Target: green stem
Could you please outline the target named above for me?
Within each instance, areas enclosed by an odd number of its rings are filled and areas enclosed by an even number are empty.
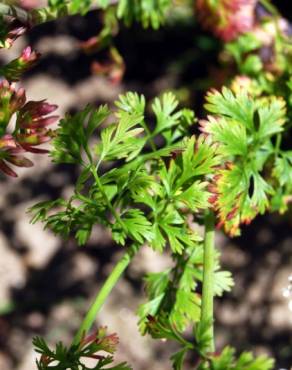
[[[201,322],[209,324],[208,332],[209,342],[209,352],[215,352],[214,337],[214,328],[213,324],[214,320],[214,311],[213,307],[214,295],[214,271],[215,249],[214,245],[215,233],[215,217],[212,211],[209,211],[205,217],[205,230],[204,249],[203,272],[203,286],[202,297],[201,318]]]
[[[277,8],[268,0],[260,0],[260,3],[274,16],[279,17],[280,15],[280,14]]]
[[[151,133],[146,123],[145,122],[141,122],[141,124],[144,129],[147,136],[147,138],[150,144],[152,150],[154,153],[157,149]]]
[[[94,323],[97,315],[113,288],[131,261],[138,251],[139,247],[135,245],[132,245],[123,256],[116,265],[106,280],[102,287],[99,291],[94,301],[86,315],[80,327],[73,340],[72,345],[78,345],[86,333],[90,330]]]
[[[97,172],[97,167],[96,169],[93,165],[91,171],[93,175],[97,185],[100,191],[106,202],[109,209],[116,220],[127,234],[128,232],[128,231],[123,222],[120,216],[116,211],[114,207],[108,198],[104,190]]]
[[[277,156],[279,154],[280,150],[281,143],[282,137],[282,135],[281,134],[277,134],[276,138],[275,151],[275,156]]]

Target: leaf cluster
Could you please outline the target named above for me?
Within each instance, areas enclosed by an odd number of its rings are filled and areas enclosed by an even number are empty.
[[[85,244],[89,237],[93,226],[98,223],[110,228],[114,240],[122,246],[131,242],[138,245],[146,243],[159,253],[168,246],[171,251],[175,267],[161,273],[151,274],[146,277],[146,289],[149,301],[139,308],[140,328],[143,333],[149,332],[153,337],[176,340],[182,345],[180,361],[175,355],[172,360],[178,370],[187,351],[196,348],[198,352],[203,351],[203,336],[198,335],[198,344],[186,341],[182,335],[187,327],[198,325],[200,318],[201,304],[200,291],[203,275],[203,249],[200,237],[195,227],[195,221],[199,221],[209,206],[210,193],[208,189],[208,182],[221,160],[217,145],[213,144],[210,137],[204,136],[185,138],[189,126],[194,120],[194,114],[186,109],[178,109],[178,102],[172,93],[166,93],[160,98],[153,99],[152,114],[147,117],[145,97],[132,93],[128,93],[119,97],[114,112],[103,106],[97,109],[89,107],[73,116],[68,116],[60,122],[52,153],[54,162],[79,165],[82,169],[74,191],[69,200],[63,199],[40,203],[31,209],[34,214],[33,222],[41,220],[57,234],[68,236],[73,233],[80,244]],[[217,257],[215,294],[220,295],[232,286],[232,280],[229,273],[220,271],[219,256]],[[157,138],[164,141],[164,145],[161,149],[157,144]]]
[[[273,197],[279,187],[273,184],[273,178],[277,176],[277,181],[284,183],[286,181],[280,179],[280,167],[284,157],[288,154],[280,150],[279,143],[286,119],[286,109],[285,102],[282,98],[272,97],[255,99],[244,90],[235,93],[224,87],[221,93],[215,90],[208,93],[205,107],[211,114],[206,121],[201,121],[201,130],[211,137],[213,141],[219,145],[219,150],[224,160],[213,179],[212,190],[214,194],[213,201],[218,212],[220,224],[224,226],[226,231],[233,235],[238,235],[240,223],[249,223],[258,213],[262,214],[270,208]],[[278,172],[276,166],[278,162]]]
[[[230,235],[238,235],[240,223],[248,223],[258,214],[270,210],[286,211],[292,189],[292,151],[281,150],[281,140],[287,118],[292,116],[291,50],[284,36],[277,31],[269,46],[272,57],[267,63],[261,55],[263,45],[256,33],[246,33],[225,46],[225,50],[234,60],[240,73],[250,76],[244,89],[233,82],[233,89],[223,88],[221,92],[212,89],[207,95],[205,108],[211,114],[201,124],[202,135],[189,137],[188,130],[195,121],[194,113],[187,109],[179,109],[179,104],[173,93],[166,93],[152,102],[149,116],[144,96],[129,92],[120,96],[113,109],[106,106],[88,107],[74,115],[68,115],[60,122],[51,155],[55,163],[79,166],[80,172],[74,191],[68,199],[41,202],[30,209],[34,213],[33,222],[40,220],[57,234],[66,237],[74,236],[80,245],[86,244],[95,224],[101,224],[109,229],[115,242],[123,246],[147,244],[160,253],[167,247],[171,251],[173,266],[163,272],[147,274],[145,281],[148,301],[138,309],[140,330],[143,334],[148,333],[154,338],[177,341],[181,349],[171,357],[174,370],[181,370],[188,351],[196,352],[198,358],[197,369],[229,370],[270,370],[274,362],[264,357],[254,358],[251,353],[245,352],[236,359],[234,349],[226,347],[220,355],[210,354],[210,333],[211,321],[202,321],[201,287],[203,279],[203,244],[197,228],[206,210],[213,205],[220,223]],[[137,21],[144,27],[157,28],[164,23],[172,4],[171,0],[121,0],[114,4],[108,0],[49,0],[48,7],[29,13],[33,24],[68,14],[87,13],[93,5],[106,10],[105,26],[98,37],[99,50],[110,45],[120,19],[128,26]],[[127,364],[112,365],[117,342],[116,335],[108,335],[101,328],[94,336],[83,338],[79,344],[67,348],[60,342],[53,351],[42,338],[34,338],[34,345],[41,356],[37,363],[38,370],[89,369],[81,362],[86,356],[98,360],[93,369],[131,370]],[[220,296],[234,285],[231,274],[221,270],[218,253],[215,257],[214,296]],[[6,46],[10,29],[1,15],[0,20],[0,47]],[[12,71],[18,79],[15,62],[1,69],[5,76]],[[195,338],[187,341],[185,333],[191,327]],[[24,71],[19,67],[19,75]],[[277,71],[274,77],[270,72]]]
[[[49,0],[49,6],[54,10],[64,8],[68,8],[68,14],[74,14],[79,13],[84,14],[88,12],[90,8],[96,6],[106,10],[111,6],[115,6],[117,19],[120,19],[128,26],[135,22],[140,23],[144,28],[148,28],[150,26],[155,29],[159,28],[159,26],[165,22],[167,12],[170,8],[171,4],[171,0],[158,0],[160,1],[148,0],[137,1],[131,0],[120,0],[115,4],[108,0],[70,0],[72,1],[64,0]]]
[[[68,116],[60,122],[52,153],[53,160],[57,163],[77,164],[82,168],[74,193],[69,200],[61,199],[56,201],[39,203],[30,210],[35,214],[33,221],[41,220],[56,233],[67,237],[74,231],[80,244],[84,244],[88,239],[94,224],[99,223],[109,227],[115,241],[123,245],[127,239],[139,244],[147,242],[156,250],[160,251],[169,244],[173,252],[181,254],[184,248],[195,244],[198,237],[186,222],[188,213],[200,212],[207,207],[209,194],[205,178],[219,162],[219,157],[216,153],[216,149],[203,136],[199,138],[181,139],[194,118],[193,113],[187,109],[177,110],[178,102],[171,93],[164,94],[161,99],[155,99],[152,105],[154,118],[154,126],[152,132],[145,121],[145,98],[132,92],[120,97],[116,104],[117,110],[112,114],[105,105],[96,109],[89,107],[73,116]],[[157,148],[155,142],[158,135],[162,136],[167,144],[161,149]],[[59,208],[57,212],[53,212],[55,207]],[[99,130],[98,135],[92,135]]]

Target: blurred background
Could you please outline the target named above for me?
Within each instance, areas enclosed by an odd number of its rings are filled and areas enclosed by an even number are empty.
[[[46,155],[33,158],[36,167],[17,172],[21,175],[16,180],[1,176],[0,194],[0,370],[34,370],[35,355],[31,343],[32,336],[43,335],[51,344],[61,340],[69,344],[81,320],[96,292],[120,255],[122,249],[113,244],[107,231],[96,227],[87,247],[79,248],[73,238],[66,241],[60,240],[40,224],[30,225],[27,209],[38,201],[60,197],[70,193],[80,170],[72,166],[54,166]],[[116,84],[105,76],[92,74],[92,63],[105,57],[100,53],[87,55],[80,47],[80,43],[97,34],[101,27],[99,11],[92,11],[86,17],[74,16],[39,26],[17,41],[10,51],[0,51],[0,64],[18,56],[26,45],[30,45],[41,53],[42,57],[38,65],[25,75],[22,84],[26,89],[28,98],[36,100],[45,99],[59,106],[58,113],[62,116],[67,112],[75,112],[89,103],[96,105],[107,103],[111,105],[120,93],[130,90],[142,93],[150,100],[164,90],[169,89],[174,90],[184,106],[193,107],[200,118],[204,92],[210,86],[220,86],[223,78],[218,58],[219,42],[202,31],[191,16],[179,15],[158,31],[144,30],[137,26],[130,29],[122,28],[115,41],[116,46],[125,59],[126,70],[122,82]],[[232,292],[216,302],[217,349],[221,348],[229,342],[239,350],[253,350],[257,354],[266,353],[276,358],[277,368],[291,369],[292,363],[292,313],[289,309],[287,300],[283,295],[283,289],[288,286],[288,279],[292,272],[292,214],[280,216],[273,214],[258,218],[249,226],[244,228],[242,237],[229,239],[218,231],[217,246],[223,252],[222,261],[224,266],[234,274],[235,286]],[[143,302],[143,275],[147,272],[159,271],[169,264],[169,257],[144,248],[112,293],[97,319],[97,325],[107,325],[110,332],[117,332],[120,338],[117,360],[129,361],[135,370],[167,370],[171,368],[168,358],[173,349],[167,345],[139,335],[135,313],[139,304]],[[279,2],[279,6],[285,8],[285,1]],[[189,369],[193,366],[190,358]]]

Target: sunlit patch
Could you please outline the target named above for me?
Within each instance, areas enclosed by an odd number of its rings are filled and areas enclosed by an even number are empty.
[[[290,275],[288,279],[288,283],[289,282],[287,287],[283,288],[282,293],[283,297],[289,300],[288,303],[288,307],[291,312],[292,312],[292,275]]]

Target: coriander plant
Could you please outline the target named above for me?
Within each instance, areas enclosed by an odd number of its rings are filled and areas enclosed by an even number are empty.
[[[220,254],[215,245],[215,228],[222,229],[230,236],[239,235],[241,225],[250,223],[258,215],[271,211],[286,212],[292,199],[292,151],[283,149],[282,143],[291,125],[292,91],[291,62],[291,27],[269,0],[205,0],[174,2],[170,0],[118,0],[49,0],[45,8],[27,7],[24,1],[2,1],[0,5],[0,47],[10,48],[16,38],[41,23],[99,8],[103,15],[104,24],[100,33],[82,45],[85,50],[109,50],[110,60],[107,64],[94,63],[94,72],[107,75],[114,84],[121,80],[126,66],[114,42],[121,23],[130,28],[134,22],[155,29],[163,26],[168,18],[185,11],[222,42],[219,58],[225,78],[224,85],[217,88],[211,86],[206,92],[203,117],[199,119],[191,109],[181,107],[173,92],[166,92],[148,103],[143,95],[131,91],[120,95],[114,107],[89,105],[79,112],[61,118],[56,130],[47,128],[60,118],[51,114],[57,107],[44,101],[27,101],[24,89],[16,84],[26,70],[31,69],[41,56],[28,46],[18,58],[1,67],[0,100],[0,168],[5,174],[16,177],[18,173],[10,166],[29,167],[34,164],[22,154],[47,152],[38,145],[51,140],[52,148],[50,154],[54,163],[80,167],[80,173],[71,196],[38,203],[30,209],[33,223],[39,221],[63,238],[74,235],[79,245],[87,244],[94,225],[99,224],[110,230],[114,242],[120,245],[125,253],[110,273],[88,311],[69,347],[65,347],[61,339],[52,350],[43,338],[35,337],[34,345],[39,355],[35,366],[40,370],[88,369],[81,360],[87,357],[97,360],[94,369],[130,370],[131,366],[125,363],[113,365],[113,357],[118,341],[117,334],[106,334],[106,328],[100,328],[93,334],[91,330],[100,310],[116,283],[144,244],[161,254],[170,250],[173,265],[165,270],[145,276],[145,302],[137,310],[137,320],[141,334],[177,343],[180,349],[171,356],[172,369],[183,370],[186,356],[191,356],[193,370],[272,370],[275,362],[266,356],[255,357],[249,352],[238,354],[230,345],[218,353],[215,343],[214,299],[231,290],[234,283],[230,272],[221,270]],[[16,117],[13,130],[8,131],[8,124]]]

